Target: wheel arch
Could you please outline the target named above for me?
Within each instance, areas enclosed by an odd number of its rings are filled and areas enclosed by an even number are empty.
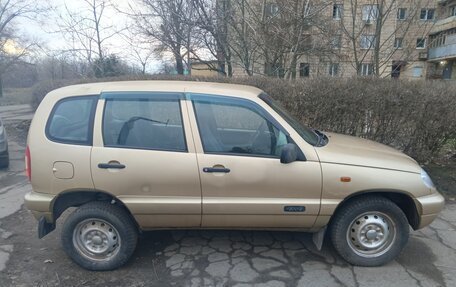
[[[53,222],[55,224],[57,220],[62,214],[66,210],[70,207],[77,207],[92,201],[101,201],[110,202],[117,205],[121,206],[127,213],[135,224],[139,230],[139,226],[135,218],[127,206],[119,199],[115,196],[107,192],[99,190],[69,190],[58,194],[51,203],[51,207]]]
[[[336,214],[345,204],[354,199],[375,195],[384,197],[390,200],[398,206],[406,216],[410,226],[415,230],[418,229],[420,222],[420,218],[419,214],[418,207],[412,195],[404,191],[398,190],[364,190],[352,194],[344,199],[343,201],[338,204],[333,214]]]

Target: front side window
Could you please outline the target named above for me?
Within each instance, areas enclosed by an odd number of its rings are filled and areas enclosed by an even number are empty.
[[[314,146],[319,145],[320,140],[318,135],[315,131],[308,127],[300,123],[300,121],[294,117],[282,106],[278,102],[274,100],[268,95],[263,93],[258,97],[263,101],[283,118],[305,141]]]
[[[103,119],[103,133],[104,145],[109,147],[132,148],[157,150],[172,151],[187,151],[181,115],[180,103],[178,99],[164,99],[142,98],[135,99],[121,98],[111,98],[106,100]]]
[[[282,147],[289,142],[289,137],[271,120],[266,116],[265,112],[252,102],[246,100],[234,99],[227,99],[223,97],[211,96],[202,96],[193,99],[193,104],[197,120],[198,127],[205,153],[211,153],[273,157],[280,157]]]
[[[59,101],[54,108],[48,121],[46,129],[47,137],[51,140],[56,142],[86,145],[91,145],[92,141],[93,121],[95,109],[98,98],[97,96],[83,96],[79,97],[72,97]]]

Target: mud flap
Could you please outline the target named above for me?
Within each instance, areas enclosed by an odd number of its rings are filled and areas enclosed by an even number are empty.
[[[40,239],[44,237],[46,235],[54,230],[56,226],[54,225],[56,224],[48,223],[44,217],[42,217],[39,219],[38,226],[38,238]]]
[[[312,238],[313,242],[318,250],[321,251],[325,235],[327,228],[327,226],[325,226],[317,232],[315,233],[313,233],[313,237]]]

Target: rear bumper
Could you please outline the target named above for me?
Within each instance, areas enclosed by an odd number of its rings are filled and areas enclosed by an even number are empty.
[[[25,204],[27,208],[31,211],[34,216],[38,221],[38,236],[40,239],[55,229],[55,224],[52,212],[51,205],[53,200],[55,196],[49,194],[37,193],[32,191],[25,195]]]
[[[52,209],[51,204],[55,197],[55,195],[50,194],[38,193],[31,191],[25,195],[25,203],[26,207],[30,210],[36,219],[39,220],[44,217],[48,223],[53,223]]]
[[[435,192],[430,195],[425,196],[416,198],[416,201],[420,210],[419,211],[420,217],[420,221],[418,229],[420,229],[432,223],[432,222],[444,208],[445,200],[443,196],[439,192]]]

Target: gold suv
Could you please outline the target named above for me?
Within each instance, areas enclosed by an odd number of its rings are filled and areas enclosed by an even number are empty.
[[[62,232],[62,247],[76,263],[89,270],[112,270],[125,264],[134,251],[140,230],[165,229],[240,229],[314,231],[313,240],[320,249],[326,230],[337,252],[352,265],[377,266],[396,258],[408,240],[409,228],[418,229],[430,224],[443,208],[444,199],[437,191],[428,175],[413,159],[394,149],[368,140],[310,129],[299,122],[261,90],[253,87],[215,83],[158,81],[137,81],[84,84],[61,88],[48,93],[37,110],[29,131],[26,153],[26,170],[34,190],[25,196],[27,206],[39,221],[38,234],[41,238],[53,230],[60,215],[69,207],[78,207],[66,219]]]

